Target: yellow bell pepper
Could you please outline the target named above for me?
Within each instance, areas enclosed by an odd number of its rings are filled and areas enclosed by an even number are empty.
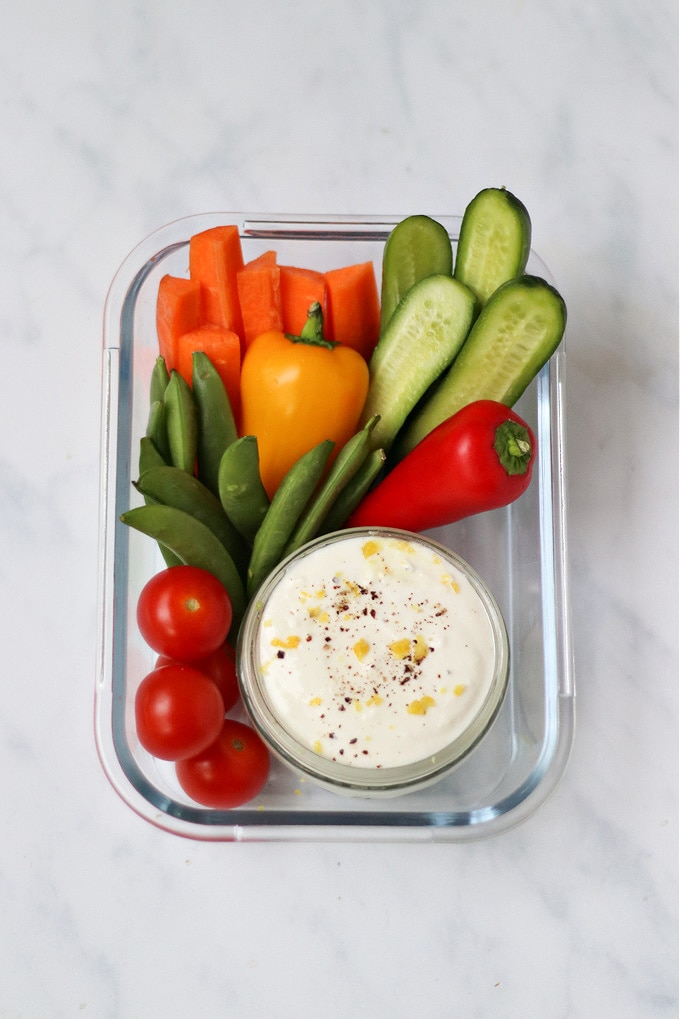
[[[241,374],[241,434],[257,436],[262,481],[270,499],[285,475],[298,458],[324,440],[335,441],[335,454],[356,430],[367,395],[369,380],[368,366],[363,357],[350,347],[323,339],[323,318],[320,305],[316,301],[310,308],[307,322],[298,338],[279,331],[266,332],[255,339],[249,346],[244,357]]]

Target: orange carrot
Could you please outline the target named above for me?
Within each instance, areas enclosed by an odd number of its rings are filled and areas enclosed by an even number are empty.
[[[275,250],[267,250],[244,265],[246,269],[263,265],[273,265],[277,264],[277,254]]]
[[[283,327],[280,284],[280,268],[276,263],[276,253],[272,251],[265,253],[248,263],[237,275],[238,289],[243,325],[244,346],[246,350],[254,339],[261,334],[272,330],[281,331]]]
[[[178,345],[177,369],[188,383],[192,385],[192,352],[201,350],[209,357],[224,383],[235,418],[240,414],[240,383],[241,345],[239,336],[234,332],[213,324],[205,324],[199,328],[189,331],[179,338]]]
[[[190,278],[200,282],[202,294],[202,314],[204,322],[212,323],[242,335],[242,320],[238,298],[237,273],[245,266],[238,227],[234,225],[212,227],[194,235],[190,238],[189,255]]]
[[[325,275],[328,307],[326,337],[354,348],[368,361],[378,340],[380,320],[380,301],[373,263],[366,262],[328,271]]]
[[[200,322],[201,307],[200,286],[197,282],[165,274],[160,280],[157,298],[156,319],[159,352],[164,358],[169,371],[177,365],[177,341],[182,334],[197,327]]]
[[[299,335],[307,320],[307,314],[310,306],[316,301],[320,302],[325,319],[326,311],[326,290],[324,274],[316,271],[290,266],[281,266],[280,273],[282,318],[284,332]]]

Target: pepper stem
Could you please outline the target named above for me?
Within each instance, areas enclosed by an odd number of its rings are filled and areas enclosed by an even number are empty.
[[[286,334],[288,338],[291,342],[321,347],[331,350],[337,346],[337,342],[325,339],[323,335],[323,313],[321,305],[317,300],[308,308],[307,319],[299,336],[290,334]]]
[[[533,451],[530,436],[526,427],[512,420],[508,419],[496,428],[494,442],[494,448],[502,465],[509,475],[525,474],[531,461]]]

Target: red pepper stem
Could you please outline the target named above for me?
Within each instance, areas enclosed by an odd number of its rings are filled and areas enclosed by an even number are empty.
[[[493,447],[499,458],[500,462],[509,475],[526,474],[532,455],[531,439],[528,430],[522,425],[508,418],[496,428]]]
[[[337,346],[337,342],[325,339],[323,335],[323,311],[319,302],[315,301],[309,308],[306,322],[299,336],[289,334],[285,334],[292,343],[301,343],[310,346],[322,347],[331,350]]]

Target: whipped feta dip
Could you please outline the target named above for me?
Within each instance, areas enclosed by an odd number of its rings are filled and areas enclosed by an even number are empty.
[[[252,653],[264,699],[280,726],[305,748],[331,762],[363,769],[389,769],[429,759],[473,728],[498,683],[498,628],[490,617],[489,596],[484,596],[464,568],[442,548],[405,533],[349,533],[339,539],[320,543],[288,563],[271,589],[263,595]]]

